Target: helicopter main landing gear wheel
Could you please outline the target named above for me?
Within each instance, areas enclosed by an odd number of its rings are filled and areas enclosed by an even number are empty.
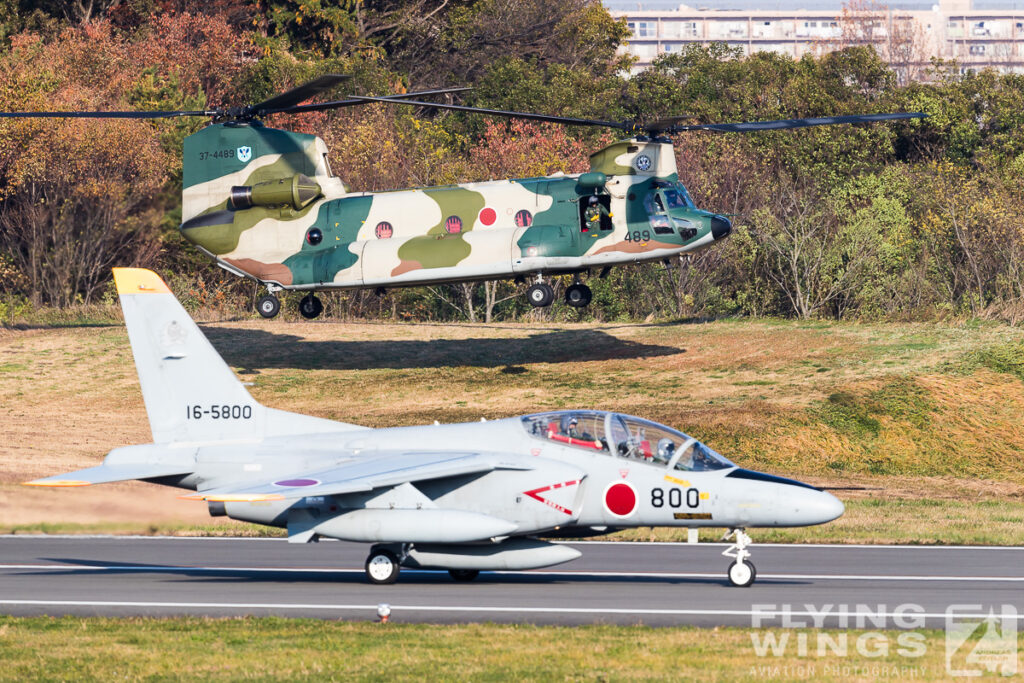
[[[400,570],[400,561],[394,553],[387,549],[373,548],[370,553],[365,565],[366,576],[371,583],[380,585],[396,583]]]
[[[567,305],[576,308],[582,308],[588,306],[592,299],[592,291],[587,285],[580,283],[576,283],[567,288],[565,295],[565,301]]]
[[[737,587],[749,587],[756,580],[756,569],[753,564],[746,560],[752,555],[746,548],[753,542],[742,528],[733,528],[722,539],[727,540],[732,536],[736,541],[721,554],[735,559],[728,568],[727,575],[730,585]]]
[[[450,569],[448,572],[453,580],[460,582],[468,582],[477,578],[479,574],[479,570],[469,569]]]
[[[280,309],[280,302],[278,298],[271,293],[259,298],[256,304],[256,311],[264,318],[270,319],[277,316]]]
[[[312,320],[320,316],[324,309],[321,300],[312,293],[308,293],[299,303],[299,312],[304,318]]]
[[[527,299],[531,306],[538,308],[550,306],[554,299],[554,291],[552,287],[545,283],[539,282],[529,287],[526,292]]]

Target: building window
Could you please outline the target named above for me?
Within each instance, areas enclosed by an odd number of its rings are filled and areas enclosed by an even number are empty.
[[[971,45],[969,48],[969,53],[972,55],[984,55],[986,51],[986,45]]]
[[[657,33],[657,23],[652,21],[639,21],[634,23],[632,22],[628,24],[629,28],[632,29],[635,37],[642,38],[655,37]]]

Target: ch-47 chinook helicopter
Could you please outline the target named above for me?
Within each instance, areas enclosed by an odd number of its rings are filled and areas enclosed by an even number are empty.
[[[281,309],[275,293],[283,289],[308,291],[298,306],[303,317],[316,318],[324,309],[317,290],[391,287],[510,278],[534,281],[525,292],[533,307],[550,306],[555,293],[544,277],[571,273],[575,282],[564,292],[567,305],[584,308],[592,298],[580,276],[598,268],[605,275],[612,266],[667,258],[704,249],[731,232],[729,218],[697,208],[679,179],[670,134],[685,131],[745,132],[924,117],[919,113],[870,114],[723,124],[682,124],[688,117],[674,117],[650,122],[593,120],[423,101],[416,97],[463,90],[433,90],[378,97],[360,96],[314,104],[301,104],[340,84],[348,76],[328,74],[252,106],[202,111],[98,112],[0,112],[0,117],[153,118],[187,116],[211,116],[212,123],[184,140],[182,234],[224,269],[262,284],[269,292],[257,301],[257,312],[270,319]],[[572,125],[608,127],[625,131],[629,136],[590,155],[590,172],[376,192],[352,192],[330,169],[326,144],[318,136],[265,127],[260,120],[270,115],[312,112],[377,102],[451,110]]]

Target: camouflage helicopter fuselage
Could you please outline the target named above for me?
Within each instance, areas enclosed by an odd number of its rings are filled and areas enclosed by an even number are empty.
[[[375,192],[350,192],[329,169],[326,144],[316,136],[263,127],[257,123],[211,125],[185,139],[182,233],[229,271],[258,280],[272,288],[308,290],[336,288],[387,287],[579,272],[592,268],[658,259],[701,249],[730,233],[728,219],[696,208],[678,178],[671,142],[639,137],[614,143],[592,155],[590,173]],[[585,209],[593,195],[607,210],[600,220],[586,220]]]

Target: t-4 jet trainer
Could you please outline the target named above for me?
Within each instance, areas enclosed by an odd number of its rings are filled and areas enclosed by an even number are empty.
[[[372,543],[365,572],[372,583],[394,583],[401,567],[448,570],[455,580],[471,580],[482,570],[539,568],[573,560],[581,554],[576,549],[544,539],[600,535],[620,528],[641,526],[726,527],[734,543],[723,553],[734,559],[727,572],[730,584],[748,587],[755,579],[745,528],[806,526],[828,522],[843,514],[843,504],[832,495],[801,482],[742,469],[692,437],[668,427],[636,417],[598,410],[554,411],[486,422],[373,429],[268,408],[255,401],[156,274],[144,269],[114,269],[114,273],[154,442],[113,449],[100,466],[29,482],[38,486],[78,486],[137,479],[196,491],[183,497],[207,501],[211,514],[287,529],[289,542],[306,543],[324,537]]]

